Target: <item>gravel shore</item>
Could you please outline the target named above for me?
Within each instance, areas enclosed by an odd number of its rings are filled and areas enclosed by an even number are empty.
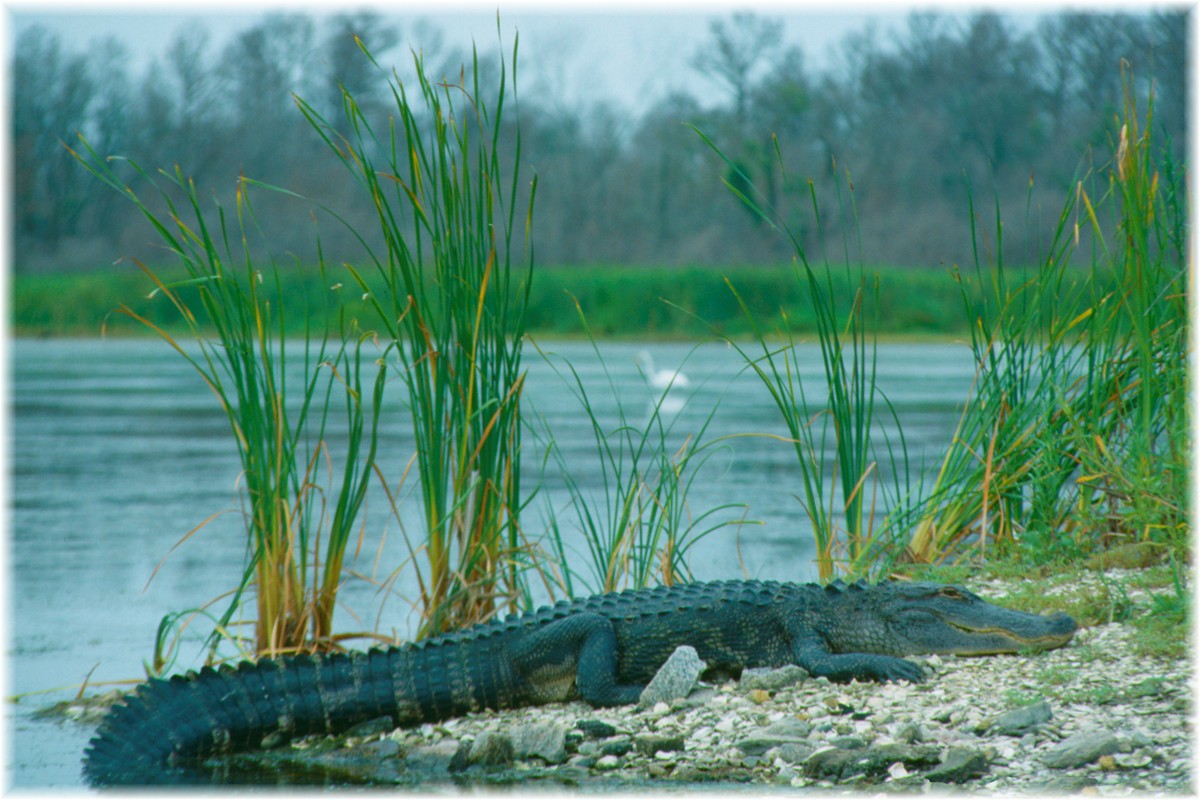
[[[641,708],[593,709],[580,701],[504,712],[486,712],[417,728],[392,730],[385,719],[337,739],[316,739],[248,757],[258,768],[320,770],[324,781],[452,787],[515,786],[523,790],[575,787],[585,790],[683,790],[805,787],[833,791],[1070,794],[1193,793],[1191,662],[1186,658],[1147,658],[1133,654],[1131,626],[1114,623],[1081,629],[1069,646],[1051,652],[982,658],[918,657],[930,677],[925,684],[835,684],[807,677],[799,668],[747,673],[737,682],[697,686],[687,696]],[[1003,599],[1006,583],[974,580],[971,587],[990,599]]]

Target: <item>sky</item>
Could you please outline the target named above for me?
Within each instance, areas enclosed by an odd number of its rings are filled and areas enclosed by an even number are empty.
[[[689,65],[693,54],[708,40],[710,20],[727,17],[740,6],[659,0],[641,5],[582,6],[582,10],[568,10],[569,5],[526,1],[502,5],[502,20],[508,48],[513,30],[519,31],[522,89],[535,90],[542,99],[572,106],[603,100],[639,115],[672,90],[681,89],[701,98],[718,88]],[[383,4],[272,0],[232,4],[226,0],[192,5],[184,3],[167,12],[158,7],[99,2],[9,2],[9,48],[17,35],[36,24],[58,33],[67,49],[81,51],[93,40],[112,34],[126,43],[144,68],[152,56],[160,56],[177,32],[201,23],[211,33],[211,53],[272,10],[302,11],[318,19],[341,11],[373,8],[398,24],[407,47],[415,20],[424,17],[444,32],[447,45],[468,47],[473,38],[482,48],[496,43],[496,5],[463,2],[433,5],[402,3]],[[873,24],[885,35],[888,29],[902,27],[909,8],[891,3],[840,6],[793,2],[750,5],[751,11],[783,21],[785,44],[800,46],[809,70],[822,71],[837,62],[832,52],[847,34]]]

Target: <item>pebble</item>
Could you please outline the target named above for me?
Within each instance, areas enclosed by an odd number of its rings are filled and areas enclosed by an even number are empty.
[[[468,764],[486,766],[500,766],[512,763],[515,756],[515,750],[512,739],[506,734],[493,731],[484,731],[476,737],[470,748],[466,759]]]
[[[611,737],[617,733],[617,728],[609,723],[602,720],[592,719],[584,719],[578,721],[574,726],[587,736],[592,738],[601,739]]]
[[[801,683],[809,677],[807,671],[796,665],[791,665],[776,669],[766,668],[748,669],[744,671],[739,682],[739,688],[746,690],[756,690],[777,691]]]
[[[641,693],[637,707],[641,709],[653,707],[657,711],[659,706],[680,698],[686,698],[695,686],[706,665],[699,657],[694,647],[684,645],[676,649]]]
[[[614,755],[605,755],[598,759],[595,764],[595,769],[603,771],[609,771],[614,770],[620,767],[621,761],[619,757]]]
[[[1044,698],[1032,703],[1009,711],[996,718],[984,727],[992,733],[1010,736],[1019,736],[1051,720],[1053,716],[1049,703]]]
[[[566,727],[552,723],[535,722],[515,726],[509,731],[514,755],[519,758],[537,757],[550,764],[557,764],[566,760]]]
[[[657,752],[683,750],[685,746],[685,740],[683,736],[644,735],[634,738],[634,748],[643,755],[652,756]]]
[[[990,761],[989,755],[986,751],[960,747],[951,747],[944,756],[942,763],[925,773],[924,777],[931,782],[961,784],[971,779],[980,777],[987,773]]]
[[[1117,752],[1119,748],[1118,740],[1111,732],[1103,730],[1086,730],[1074,735],[1056,745],[1043,755],[1042,760],[1049,767],[1059,769],[1078,767],[1092,762],[1101,756]]]

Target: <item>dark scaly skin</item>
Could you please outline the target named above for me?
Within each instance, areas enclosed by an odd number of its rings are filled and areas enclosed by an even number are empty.
[[[1045,617],[995,607],[961,587],[919,583],[804,585],[761,581],[725,581],[599,595],[492,622],[414,644],[345,654],[288,657],[213,669],[143,684],[105,718],[86,752],[84,774],[92,784],[148,784],[169,781],[174,771],[208,756],[251,749],[305,735],[339,733],[365,721],[389,716],[398,727],[436,721],[483,709],[512,708],[580,698],[594,706],[631,704],[678,645],[691,645],[712,671],[735,674],[743,668],[798,664],[811,674],[835,680],[924,681],[922,668],[900,656],[931,653],[978,655],[1060,647],[1072,638],[1077,624],[1063,613]]]

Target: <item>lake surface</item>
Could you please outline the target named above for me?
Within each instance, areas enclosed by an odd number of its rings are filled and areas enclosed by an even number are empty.
[[[211,392],[185,362],[162,342],[136,340],[22,341],[11,346],[11,403],[9,693],[23,698],[6,706],[10,725],[9,776],[15,787],[80,786],[79,761],[92,727],[31,719],[34,709],[75,695],[86,678],[92,684],[141,678],[163,615],[198,607],[231,588],[244,565],[245,547],[238,495],[239,466],[226,420]],[[746,506],[718,517],[758,522],[722,528],[696,543],[688,560],[697,580],[746,577],[802,581],[816,578],[809,527],[798,497],[803,489],[792,445],[765,436],[720,438],[743,433],[786,434],[772,398],[734,350],[723,345],[605,344],[599,358],[589,344],[554,342],[526,349],[526,408],[535,423],[525,436],[525,486],[544,486],[521,520],[528,536],[540,535],[552,513],[569,536],[576,529],[564,480],[554,459],[540,476],[544,444],[552,435],[575,482],[600,503],[601,473],[590,423],[566,376],[568,362],[578,372],[597,417],[608,431],[618,427],[621,409],[628,424],[643,427],[662,391],[648,384],[638,360],[649,352],[657,369],[682,369],[689,386],[672,389],[663,404],[669,444],[677,449],[713,415],[702,441],[714,442],[712,456],[695,477],[688,499],[693,517],[727,502]],[[952,435],[974,371],[965,345],[880,345],[877,380],[899,415],[915,474],[934,470]],[[415,585],[410,570],[402,573],[388,594],[366,580],[347,583],[337,621],[340,630],[373,630],[406,638],[414,628],[410,605]],[[372,494],[361,556],[348,567],[381,580],[407,558],[400,527],[419,533],[419,502],[410,483],[402,489],[400,521],[391,514],[380,491]],[[392,384],[384,414],[382,472],[395,487],[413,448],[398,384]],[[800,377],[811,401],[825,396],[819,351],[802,349]],[[199,666],[199,630],[186,643],[175,670]],[[214,519],[172,551],[191,530],[216,514]],[[579,537],[567,545],[583,550]]]

